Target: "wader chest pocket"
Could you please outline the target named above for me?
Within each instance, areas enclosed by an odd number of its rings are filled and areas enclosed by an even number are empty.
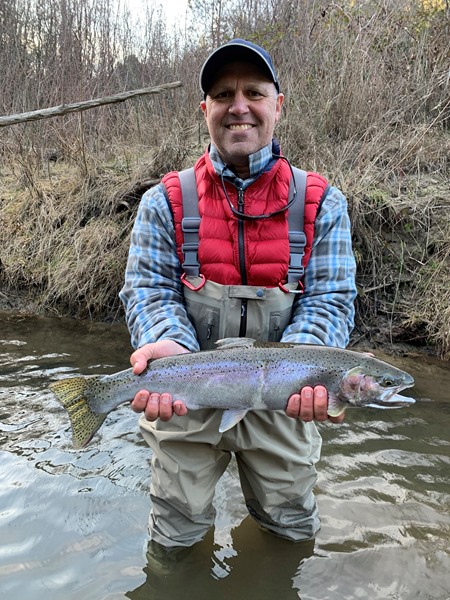
[[[283,334],[284,330],[289,324],[291,319],[292,311],[292,306],[291,306],[283,310],[271,312],[269,318],[269,324],[268,341],[273,342],[279,342]]]
[[[198,302],[197,302],[191,300],[187,303],[188,315],[196,331],[198,341],[201,349],[204,350],[215,349],[215,343],[220,337],[219,331],[220,319],[220,309]]]
[[[279,341],[290,322],[295,294],[285,293],[278,288],[267,288],[252,286],[227,286],[206,280],[206,284],[197,291],[185,286],[183,291],[188,315],[196,331],[198,342],[202,350],[214,349],[217,340],[227,337],[239,337],[240,331],[242,308],[245,304],[246,316],[246,330],[244,335],[263,341]],[[199,277],[188,279],[194,288],[198,285]]]

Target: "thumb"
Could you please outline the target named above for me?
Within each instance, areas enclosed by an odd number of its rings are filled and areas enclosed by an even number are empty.
[[[176,355],[190,351],[176,342],[171,340],[161,340],[156,342],[143,345],[142,347],[136,350],[130,357],[130,362],[133,368],[133,373],[137,375],[143,372],[146,367],[149,360]]]
[[[137,360],[132,361],[132,369],[134,374],[137,375],[141,374],[144,370],[147,364],[145,360],[139,359],[135,359]]]
[[[137,375],[141,374],[147,366],[148,360],[152,359],[152,353],[144,351],[142,348],[133,353],[130,358],[130,362],[132,366],[133,374]]]

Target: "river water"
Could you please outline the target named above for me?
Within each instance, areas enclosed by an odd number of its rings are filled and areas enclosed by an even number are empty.
[[[398,410],[349,410],[344,425],[320,425],[324,441],[316,493],[323,526],[314,545],[295,545],[260,531],[246,515],[233,462],[218,485],[215,502],[217,513],[215,530],[192,550],[172,555],[169,561],[157,562],[147,556],[150,470],[150,452],[138,434],[137,415],[126,405],[113,412],[87,449],[72,449],[67,415],[46,388],[50,381],[74,373],[109,373],[128,367],[129,339],[125,326],[40,318],[12,318],[0,314],[0,597],[10,600],[113,600],[120,599],[287,600],[294,597],[304,600],[410,600],[450,600],[450,439],[450,364],[423,358],[389,359],[415,376],[417,383],[410,396],[424,398],[411,407]]]

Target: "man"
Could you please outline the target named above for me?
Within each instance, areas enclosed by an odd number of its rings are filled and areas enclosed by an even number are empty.
[[[120,291],[134,348],[130,361],[136,374],[141,373],[150,359],[210,348],[218,337],[246,337],[345,347],[354,321],[355,271],[345,197],[318,174],[307,174],[304,227],[306,238],[304,265],[310,257],[301,281],[292,282],[290,261],[295,244],[290,243],[288,215],[302,201],[293,182],[293,169],[272,137],[284,100],[270,55],[260,47],[238,38],[215,50],[205,62],[199,78],[204,97],[201,106],[212,142],[195,166],[196,193],[184,197],[177,173],[171,173],[143,196],[133,230],[124,288]],[[286,400],[286,411],[252,411],[231,430],[219,434],[220,411],[208,410],[188,411],[181,401],[147,391],[138,392],[132,404],[133,410],[144,413],[140,420],[141,432],[153,451],[150,529],[153,541],[166,548],[189,547],[201,539],[214,522],[212,503],[215,486],[234,453],[238,464],[241,486],[250,515],[266,530],[293,541],[313,539],[320,526],[312,488],[316,480],[315,464],[320,456],[321,439],[314,422],[327,420],[327,390],[322,386],[304,388]],[[191,223],[197,222],[198,251],[185,243]],[[189,203],[194,205],[200,219],[183,220]]]

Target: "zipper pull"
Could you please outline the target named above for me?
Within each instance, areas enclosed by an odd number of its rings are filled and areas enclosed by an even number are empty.
[[[238,210],[240,213],[244,213],[244,192],[243,188],[239,188],[238,191]]]
[[[241,318],[245,318],[246,317],[247,309],[247,303],[246,301],[242,301],[241,308]]]

